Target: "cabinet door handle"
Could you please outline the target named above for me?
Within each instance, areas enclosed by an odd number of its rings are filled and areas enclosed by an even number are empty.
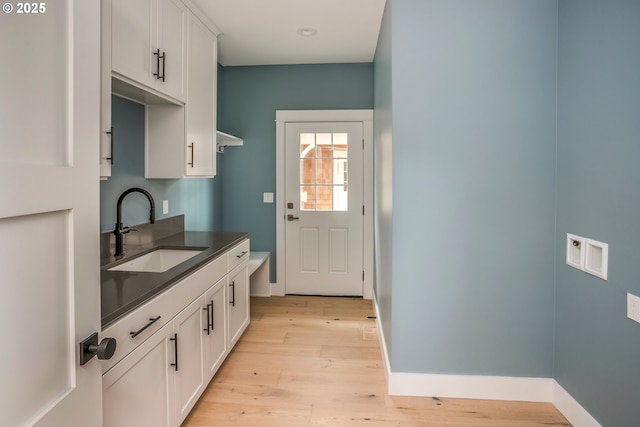
[[[157,71],[152,75],[156,76],[157,79],[159,79],[160,60],[160,49],[158,48],[154,53],[153,51],[153,55],[156,56],[156,69]]]
[[[113,126],[111,126],[109,131],[106,132],[107,135],[109,135],[110,141],[110,156],[104,159],[109,160],[111,165],[115,164],[114,163],[114,141]]]
[[[207,304],[206,308],[203,308],[203,311],[206,311],[207,315],[206,316],[206,325],[207,325],[206,329],[204,329],[202,330],[207,332],[207,335],[210,335],[210,306],[211,305]]]
[[[152,54],[156,56],[156,68],[157,72],[153,74],[159,80],[165,81],[165,70],[166,52],[163,52],[161,56],[160,52],[159,48]],[[162,74],[160,74],[160,62],[161,58],[163,63],[162,68]]]
[[[162,77],[161,77],[163,82],[165,82],[165,71],[166,57],[166,53],[167,52],[163,51],[162,60]]]
[[[156,322],[162,317],[160,316],[155,317],[157,318],[149,318],[149,323],[148,323],[136,332],[130,332],[131,337],[132,339],[136,337]]]
[[[187,147],[191,148],[191,162],[187,164],[191,166],[192,169],[194,166],[194,151],[195,153],[194,143],[192,143]]]
[[[210,303],[210,304],[207,305],[211,307],[210,322],[210,327],[212,331],[215,331],[214,320],[214,303],[212,299]]]
[[[232,299],[230,302],[232,305],[232,307],[235,307],[235,281],[231,281],[233,282],[229,285],[231,287],[232,291]]]
[[[248,251],[242,251],[240,255],[236,255],[237,258],[242,258],[246,253],[247,255]]]
[[[174,338],[170,338],[171,341],[174,341],[174,349],[175,359],[175,363],[171,363],[170,366],[174,366],[177,373],[178,369],[178,337],[177,333],[174,333]]]

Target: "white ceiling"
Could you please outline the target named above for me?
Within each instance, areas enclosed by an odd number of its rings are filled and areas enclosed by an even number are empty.
[[[384,6],[386,0],[193,0],[223,32],[219,39],[219,63],[226,66],[292,64],[373,62]],[[300,28],[314,28],[318,33],[308,38],[296,34]]]

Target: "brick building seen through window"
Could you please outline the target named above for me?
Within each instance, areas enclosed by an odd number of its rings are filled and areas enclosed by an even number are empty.
[[[322,211],[348,211],[348,133],[302,133],[300,137],[300,200],[301,210]]]

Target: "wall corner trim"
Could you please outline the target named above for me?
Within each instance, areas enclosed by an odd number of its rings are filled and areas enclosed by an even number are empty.
[[[474,399],[545,402],[552,403],[572,425],[582,427],[603,427],[553,378],[510,377],[496,376],[432,374],[397,372],[392,372],[390,368],[390,361],[384,338],[384,332],[381,325],[377,301],[374,294],[374,305],[379,339],[388,391],[389,395],[429,397],[440,397]]]

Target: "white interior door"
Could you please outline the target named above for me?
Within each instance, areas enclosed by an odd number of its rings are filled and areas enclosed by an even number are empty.
[[[359,122],[350,123],[346,122],[324,123],[315,122],[311,123],[285,123],[285,160],[286,270],[286,294],[363,296],[363,124]]]
[[[79,367],[79,342],[100,328],[99,223],[100,6],[99,0],[67,1],[60,0],[38,3],[5,3],[0,19],[0,55],[3,59],[0,82],[0,236],[2,240],[0,266],[3,295],[0,299],[0,323],[5,331],[0,359],[0,426],[102,426],[101,387],[101,368],[95,359]]]

